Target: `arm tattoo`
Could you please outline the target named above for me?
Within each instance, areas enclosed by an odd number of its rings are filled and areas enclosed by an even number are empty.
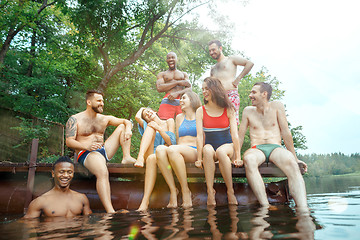
[[[68,120],[66,124],[66,138],[71,137],[72,137],[76,136],[77,130],[77,122],[76,117],[75,119],[72,115]]]

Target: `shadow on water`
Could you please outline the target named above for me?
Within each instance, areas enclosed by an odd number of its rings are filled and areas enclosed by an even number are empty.
[[[6,236],[6,239],[120,239],[236,239],[259,239],[284,238],[313,239],[315,225],[310,215],[300,215],[288,206],[279,206],[273,210],[264,208],[240,206],[226,206],[224,207],[192,208],[188,209],[157,209],[144,213],[134,211],[124,214],[109,215],[105,214],[93,214],[88,217],[79,216],[73,219],[59,218],[44,218],[29,220],[14,220],[0,223],[1,236]]]
[[[0,239],[145,239],[328,239],[358,239],[358,230],[360,226],[360,177],[338,178],[305,179],[307,185],[309,206],[311,210],[301,211],[297,209],[292,205],[280,205],[266,209],[252,205],[246,206],[232,206],[210,207],[203,206],[186,209],[152,209],[145,213],[133,211],[126,213],[112,215],[101,213],[96,213],[86,217],[80,216],[72,219],[60,218],[41,218],[30,220],[23,220],[18,216],[0,216]]]

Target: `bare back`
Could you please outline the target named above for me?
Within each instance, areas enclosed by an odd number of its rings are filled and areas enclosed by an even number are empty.
[[[227,90],[236,89],[232,84],[235,78],[237,70],[237,65],[235,65],[231,57],[226,57],[225,59],[215,64],[211,69],[210,75],[219,79],[223,85],[226,91]]]
[[[281,145],[281,133],[278,116],[279,116],[279,102],[270,102],[268,108],[264,110],[263,114],[257,111],[257,108],[253,106],[249,106],[245,108],[243,113],[245,120],[249,127],[250,134],[251,146],[262,144],[276,144]]]

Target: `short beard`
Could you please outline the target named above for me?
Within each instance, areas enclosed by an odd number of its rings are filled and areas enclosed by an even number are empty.
[[[92,107],[93,111],[97,113],[101,113],[103,112],[99,110],[99,107]]]

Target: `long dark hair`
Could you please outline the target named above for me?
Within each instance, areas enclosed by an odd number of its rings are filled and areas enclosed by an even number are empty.
[[[233,109],[233,106],[229,99],[227,94],[221,82],[217,78],[211,77],[206,77],[204,81],[207,85],[208,89],[210,90],[211,94],[212,101],[216,103],[219,107]],[[209,102],[204,99],[204,103],[206,104]]]
[[[198,95],[194,92],[190,90],[183,93],[183,95],[185,94],[189,97],[190,103],[190,105],[194,112],[196,112],[196,111],[201,105],[201,101]]]

